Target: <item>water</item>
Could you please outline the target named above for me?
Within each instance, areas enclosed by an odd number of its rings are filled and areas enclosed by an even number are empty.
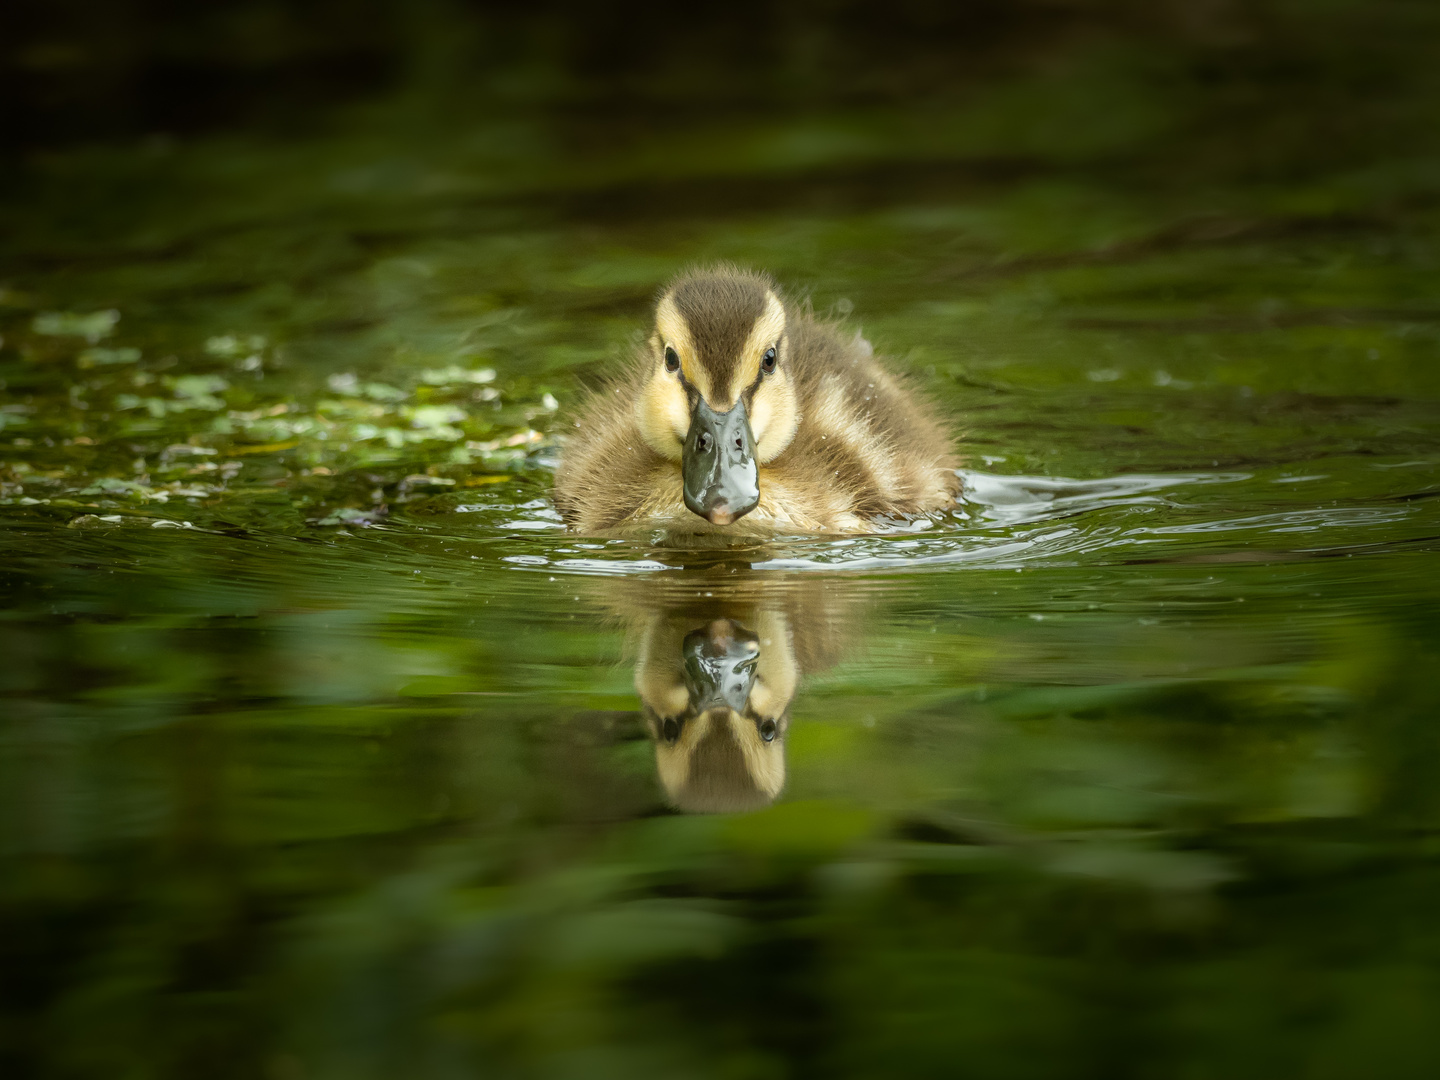
[[[1026,1076],[1432,1076],[1440,1066],[1437,659],[1440,654],[1440,242],[1433,205],[1435,105],[1401,4],[1337,58],[1287,22],[1270,55],[1306,55],[1291,97],[1268,83],[1258,110],[1165,81],[1214,44],[1062,41],[1063,93],[1046,67],[986,75],[985,93],[930,104],[820,105],[764,117],[700,111],[598,142],[560,105],[430,113],[450,90],[407,90],[340,112],[303,140],[254,131],[48,153],[12,188],[0,274],[0,694],[0,1060],[18,1076],[936,1076]],[[590,381],[627,348],[663,278],[691,260],[725,257],[761,266],[874,340],[963,433],[965,497],[949,514],[846,539],[794,537],[718,553],[565,533],[547,495],[565,421]],[[778,730],[744,761],[693,766],[663,723],[706,691],[699,658]],[[1315,137],[1331,89],[1376,55],[1408,74],[1380,123]],[[1126,104],[1057,138],[1030,121],[1070,97]],[[1337,4],[1325,42],[1354,30]],[[687,815],[708,798],[744,811]]]

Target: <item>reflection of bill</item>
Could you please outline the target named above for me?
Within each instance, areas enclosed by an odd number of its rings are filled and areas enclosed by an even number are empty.
[[[832,664],[840,635],[835,600],[816,582],[711,575],[683,572],[649,581],[645,589],[621,587],[606,599],[625,614],[636,653],[635,681],[647,730],[654,743],[659,779],[671,804],[688,812],[726,812],[766,806],[780,794],[786,782],[785,740],[790,720],[790,707],[801,673]]]

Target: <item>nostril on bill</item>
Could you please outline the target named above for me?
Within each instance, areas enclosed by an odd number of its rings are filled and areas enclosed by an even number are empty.
[[[697,450],[703,453],[707,452],[711,449],[712,439],[709,433],[703,432],[698,435],[696,446]]]

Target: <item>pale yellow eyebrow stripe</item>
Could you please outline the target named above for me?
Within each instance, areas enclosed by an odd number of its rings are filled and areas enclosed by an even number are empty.
[[[785,314],[783,306],[774,294],[767,292],[766,309],[757,319],[743,347],[739,364],[731,382],[726,407],[732,407],[741,395],[759,376],[761,357],[765,350],[776,344],[785,327]]]
[[[671,296],[667,295],[661,299],[656,311],[656,327],[662,339],[661,346],[668,344],[677,349],[681,360],[681,369],[688,381],[697,388],[707,400],[711,400],[711,388],[708,375],[696,362],[696,349],[688,325],[679,312]]]

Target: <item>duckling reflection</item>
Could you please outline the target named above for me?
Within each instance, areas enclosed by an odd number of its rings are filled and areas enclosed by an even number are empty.
[[[654,622],[643,640],[637,661],[635,683],[641,698],[645,723],[655,744],[658,775],[668,796],[679,809],[696,812],[722,812],[763,806],[778,796],[785,783],[784,737],[789,725],[788,711],[798,680],[790,634],[782,615],[766,613],[755,631],[730,618],[718,617],[685,633],[669,619]]]
[[[768,584],[751,577],[729,582],[683,573],[609,597],[628,622],[636,659],[634,681],[641,700],[643,721],[655,748],[658,777],[670,803],[686,812],[728,812],[763,807],[779,797],[786,783],[785,743],[790,724],[790,708],[804,671],[814,671],[833,662],[840,651],[844,625],[835,600],[814,587],[779,581]]]

